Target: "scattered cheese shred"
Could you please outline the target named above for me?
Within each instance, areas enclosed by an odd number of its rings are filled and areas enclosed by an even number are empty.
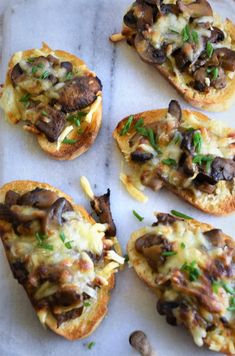
[[[67,127],[63,130],[63,131],[59,137],[57,141],[57,152],[60,149],[61,145],[61,144],[68,134],[73,130],[73,126],[71,125]]]
[[[107,259],[112,260],[120,264],[124,264],[125,260],[125,258],[118,255],[115,251],[111,250],[109,251],[108,251],[107,255]]]
[[[125,36],[121,33],[116,33],[118,34],[114,34],[110,36],[110,40],[113,42],[118,42],[123,40],[127,37]]]
[[[131,180],[130,176],[128,176],[123,173],[120,174],[120,179],[126,189],[131,196],[135,199],[140,202],[145,203],[148,201],[148,197],[141,192],[140,190],[135,187],[131,181]]]
[[[88,179],[84,176],[83,175],[80,179],[80,183],[82,188],[85,193],[89,198],[91,200],[95,199],[94,198],[94,194],[91,187],[89,182]]]

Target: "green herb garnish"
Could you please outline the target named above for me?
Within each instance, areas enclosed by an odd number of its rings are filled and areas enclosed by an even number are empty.
[[[185,249],[186,246],[184,242],[180,242],[182,243],[180,245],[181,249]]]
[[[91,341],[93,342],[89,342],[87,345],[87,347],[90,351],[95,345],[95,342]]]
[[[212,288],[213,292],[217,294],[220,287],[221,287],[221,283],[217,281],[213,281],[212,284]]]
[[[137,132],[141,134],[143,136],[148,138],[149,142],[154,149],[159,153],[161,153],[161,151],[157,145],[156,142],[155,134],[152,128],[149,128],[137,126],[138,127],[135,127]]]
[[[129,261],[129,257],[127,253],[125,256],[124,254],[125,262],[126,263],[130,262]]]
[[[44,116],[48,116],[48,113],[45,111],[41,111],[41,115]]]
[[[194,30],[191,32],[191,36],[194,43],[198,44],[199,42],[199,37],[198,33]]]
[[[223,287],[226,292],[232,295],[234,295],[235,294],[235,290],[229,285],[223,281],[222,283],[221,281],[221,286]]]
[[[60,235],[59,236],[62,242],[64,243],[66,238],[64,232],[60,232]]]
[[[72,244],[70,244],[74,241],[70,240],[72,241],[69,241],[64,244],[67,249],[72,249]]]
[[[45,71],[45,73],[44,71],[40,77],[40,79],[45,80],[43,79],[47,79],[50,75],[51,74],[47,71]]]
[[[66,237],[63,231],[61,231],[59,235],[60,238],[64,245],[67,249],[72,249],[72,245],[70,244],[74,241],[70,241],[66,242],[65,243]]]
[[[135,129],[140,128],[138,127],[143,127],[144,123],[144,119],[142,118],[140,118],[135,124]]]
[[[176,160],[175,160],[171,158],[167,158],[167,159],[162,160],[162,163],[169,166],[176,166],[177,164]]]
[[[180,34],[180,32],[174,29],[170,28],[169,27],[170,32],[177,34]]]
[[[73,77],[73,73],[72,72],[68,72],[66,75],[66,80],[71,80]]]
[[[37,66],[33,66],[32,69],[32,74],[34,74],[38,71],[38,67]]]
[[[144,219],[145,218],[141,216],[134,210],[133,209],[133,214],[139,221],[143,221]]]
[[[31,94],[28,93],[21,97],[19,101],[20,101],[27,109],[30,104],[30,102]]]
[[[53,249],[53,245],[51,245],[45,242],[48,238],[48,236],[39,232],[37,232],[36,231],[35,236],[38,242],[37,247],[52,251]]]
[[[206,45],[206,51],[209,58],[211,58],[214,51],[213,46],[211,43],[211,42],[208,41]]]
[[[219,71],[218,67],[209,67],[211,68],[207,68],[207,73],[212,75],[212,80],[216,80],[217,79],[219,75]]]
[[[185,219],[189,219],[187,220],[192,219],[193,219],[193,218],[180,212],[175,210],[171,210],[171,214],[178,217]]]
[[[202,146],[202,137],[200,133],[199,132],[195,132],[193,136],[193,142],[195,149],[195,150],[198,154],[201,150]]]
[[[176,255],[178,253],[175,251],[165,251],[160,254],[165,257],[172,256]]]
[[[27,61],[29,63],[33,63],[35,60],[35,58],[31,57],[32,58],[28,58]]]
[[[79,141],[75,139],[69,139],[65,138],[62,142],[64,144],[71,144],[71,145],[76,143]]]
[[[123,136],[127,134],[130,129],[132,122],[134,118],[134,117],[135,116],[131,115],[126,122],[123,127],[121,131],[120,132],[120,136]]]
[[[185,42],[189,41],[191,37],[190,35],[190,31],[188,23],[183,29],[181,35],[182,33],[182,40]]]
[[[200,272],[198,268],[197,267],[196,261],[192,261],[190,264],[186,263],[183,264],[181,268],[181,271],[185,271],[188,272],[189,277],[190,281],[195,281],[199,278],[200,274]]]
[[[86,115],[87,117],[87,113],[85,112],[78,112],[78,113],[71,115],[70,114],[67,118],[68,121],[72,122],[75,126],[79,127],[81,125],[81,121]]]
[[[229,311],[235,311],[235,297],[231,297],[230,300],[230,306],[226,309]]]
[[[200,154],[193,157],[193,163],[200,164],[198,165],[206,164],[206,172],[208,173],[210,170],[211,165],[214,159],[214,157],[213,156],[209,156],[201,155]]]
[[[176,132],[173,139],[174,144],[177,144],[181,142],[182,137],[180,133],[178,132]]]
[[[91,303],[90,302],[86,302],[86,301],[82,304],[86,307],[92,306],[91,305]]]

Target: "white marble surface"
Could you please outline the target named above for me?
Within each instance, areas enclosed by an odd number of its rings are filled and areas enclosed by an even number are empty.
[[[214,218],[200,212],[186,204],[170,193],[164,190],[156,194],[146,191],[150,201],[144,205],[138,203],[128,196],[119,182],[119,175],[121,163],[121,156],[114,143],[111,134],[118,121],[128,114],[166,106],[172,98],[180,99],[182,106],[188,106],[156,71],[140,61],[136,54],[123,43],[115,46],[108,41],[108,36],[121,28],[121,22],[125,9],[129,4],[129,0],[16,0],[11,7],[8,0],[0,0],[0,12],[7,5],[4,15],[4,28],[1,75],[3,79],[9,57],[15,51],[39,46],[43,40],[53,47],[68,50],[83,58],[102,80],[104,87],[104,108],[102,129],[92,149],[81,157],[71,162],[57,162],[44,155],[37,145],[35,138],[15,127],[10,126],[4,120],[0,120],[0,184],[15,179],[30,179],[48,182],[70,194],[80,203],[89,206],[80,188],[79,179],[81,175],[86,175],[90,180],[97,194],[104,192],[108,186],[112,191],[112,208],[118,231],[118,235],[124,250],[131,231],[152,222],[154,210],[167,212],[171,209],[176,209],[187,213],[203,221],[210,222],[235,236],[235,226],[234,215],[222,218]],[[0,356],[82,355],[107,356],[127,356],[136,354],[128,345],[128,336],[134,329],[143,329],[148,335],[159,356],[214,355],[205,349],[198,349],[184,329],[170,327],[156,311],[156,299],[152,294],[138,279],[131,268],[119,274],[116,287],[113,291],[108,315],[94,334],[87,341],[68,342],[41,327],[21,287],[13,279],[2,249],[0,247],[0,281],[1,299],[0,308]],[[233,0],[213,1],[218,12],[235,20],[235,4]],[[223,114],[211,114],[210,117],[221,118],[234,128],[235,106],[231,110]],[[131,215],[134,208],[146,218],[141,224]],[[96,344],[91,351],[86,348],[85,343],[95,340]]]

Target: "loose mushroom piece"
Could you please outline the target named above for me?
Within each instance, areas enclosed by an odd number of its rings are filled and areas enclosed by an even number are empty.
[[[175,100],[171,100],[170,104],[169,102],[168,113],[174,117],[179,121],[181,120],[182,116],[182,112],[179,102]]]
[[[138,163],[145,163],[147,161],[151,160],[153,158],[153,154],[148,152],[143,152],[145,151],[139,150],[137,148],[137,150],[131,153],[131,160]]]
[[[152,349],[148,339],[146,335],[143,331],[138,330],[133,332],[132,332],[129,338],[129,342],[132,347],[143,356],[151,356],[152,354]]]
[[[88,106],[94,102],[97,97],[98,92],[101,91],[102,87],[100,80],[96,77],[86,76],[76,77],[74,79],[66,81],[66,83],[58,93],[59,95],[58,104],[60,104],[62,108],[62,111],[66,112],[71,112],[82,109]]]
[[[154,233],[147,233],[136,240],[135,244],[135,248],[137,252],[142,253],[145,248],[148,248],[156,245],[160,245],[163,241],[163,237],[162,235],[158,235]]]
[[[179,8],[181,12],[188,14],[191,18],[210,17],[214,16],[213,15],[213,12],[211,7],[207,0],[197,0],[191,3],[187,4],[183,1],[182,0],[178,0],[177,2],[178,8]]]
[[[141,33],[138,33],[135,37],[135,47],[142,60],[148,63],[159,65],[163,64],[166,60],[167,58],[165,52],[161,47],[161,49],[157,49],[152,46],[149,41],[146,40]]]
[[[39,117],[35,124],[36,127],[40,132],[44,133],[47,138],[49,142],[53,142],[57,141],[57,140],[64,128],[66,123],[65,115],[64,113],[53,108],[49,106],[46,106],[44,110],[47,114],[47,116],[46,117],[44,113],[40,112]]]
[[[108,189],[107,193],[103,195],[98,197],[94,197],[94,198],[91,202],[91,206],[92,208],[96,213],[99,218],[101,223],[107,223],[109,227],[106,231],[106,235],[111,237],[116,235],[116,227],[114,222],[112,216],[110,205],[110,189]]]
[[[16,86],[19,81],[24,77],[25,77],[24,72],[20,66],[18,62],[13,68],[11,72],[11,80],[14,86]]]
[[[18,205],[26,205],[43,209],[49,208],[58,198],[58,195],[54,192],[49,190],[37,188],[27,193],[26,193],[19,198],[17,202]]]
[[[73,70],[73,66],[71,62],[65,61],[63,62],[61,62],[61,67],[66,69],[67,73],[74,71]]]

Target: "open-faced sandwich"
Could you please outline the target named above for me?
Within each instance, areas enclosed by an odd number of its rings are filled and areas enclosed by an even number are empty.
[[[75,204],[71,198],[59,190],[47,184],[29,181],[17,181],[4,185],[0,190],[0,234],[13,275],[24,288],[42,324],[48,327],[56,333],[68,339],[78,339],[86,337],[94,331],[106,314],[111,290],[114,286],[115,279],[114,274],[125,260],[119,255],[120,251],[118,242],[115,236],[115,226],[112,220],[109,203],[109,196],[94,197],[92,205],[96,206],[95,210],[102,215],[103,219],[106,215],[109,219],[108,223],[98,223],[80,206]]]
[[[127,247],[129,259],[139,277],[158,295],[157,311],[166,317],[167,322],[171,325],[178,325],[183,324],[190,332],[195,342],[199,346],[207,345],[211,350],[223,352],[227,354],[235,354],[235,289],[234,268],[235,244],[231,237],[225,235],[222,231],[207,224],[196,221],[185,216],[187,219],[177,218],[168,214],[156,213],[157,221],[152,226],[144,227],[132,234]]]
[[[132,181],[149,187],[156,191],[164,186],[196,207],[210,214],[221,215],[235,211],[235,130],[225,127],[221,122],[209,119],[201,113],[187,110],[182,111],[177,101],[171,100],[168,110],[164,109],[149,111],[134,115],[124,119],[119,123],[113,134],[124,157],[135,168]]]
[[[183,0],[136,0],[124,16],[124,23],[122,33],[111,36],[111,40],[115,42],[126,38],[128,43],[134,47],[142,60],[155,66],[159,71],[182,95],[185,99],[194,106],[211,111],[219,111],[226,110],[230,105],[235,95],[235,27],[228,19],[224,22],[214,13],[208,1],[204,0],[189,1]]]
[[[102,116],[102,86],[100,81],[96,74],[88,69],[84,62],[74,55],[60,50],[52,50],[44,43],[42,49],[35,49],[18,52],[13,55],[9,63],[6,79],[0,94],[1,95],[0,104],[4,111],[8,120],[14,124],[20,122],[24,123],[24,129],[36,135],[40,146],[43,150],[54,158],[60,160],[70,160],[75,158],[87,151],[94,141],[100,129]]]

